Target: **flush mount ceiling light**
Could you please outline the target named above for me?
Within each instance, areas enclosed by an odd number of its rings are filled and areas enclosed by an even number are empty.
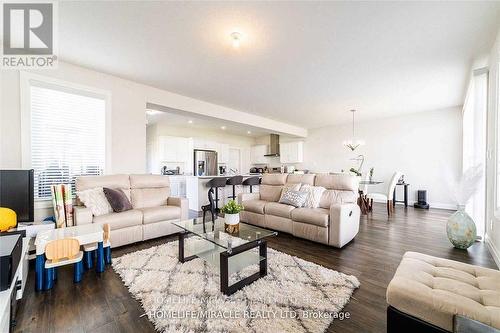
[[[236,32],[232,32],[230,35],[233,48],[237,49],[240,47],[241,43],[241,39],[242,37],[241,33],[234,31]]]
[[[356,139],[355,136],[355,126],[354,115],[356,111],[357,110],[350,110],[350,111],[352,114],[352,138],[343,142],[343,145],[350,149],[351,151],[355,151],[358,147],[365,144],[363,140]]]

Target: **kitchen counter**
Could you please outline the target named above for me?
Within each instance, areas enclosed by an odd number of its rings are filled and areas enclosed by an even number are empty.
[[[225,178],[229,178],[234,176],[238,176],[239,175],[220,175],[216,176],[194,176],[200,179],[205,179],[220,178],[224,177]],[[247,178],[257,176],[262,176],[262,174],[242,174],[240,176],[244,176],[242,177]]]
[[[186,179],[186,196],[189,200],[189,210],[201,211],[201,206],[208,204],[208,191],[209,187],[208,184],[211,179],[216,178],[230,178],[237,175],[222,175],[217,176],[188,176]],[[227,198],[232,194],[232,186],[230,185],[224,187],[218,188],[219,208],[221,207],[231,199]],[[248,191],[246,186],[237,185],[235,189],[236,195],[245,191]],[[242,174],[243,178],[246,179],[252,177],[258,177],[263,176],[260,174]],[[259,185],[253,187],[253,192],[258,192]]]

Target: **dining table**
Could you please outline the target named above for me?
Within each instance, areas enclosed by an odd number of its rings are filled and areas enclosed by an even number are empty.
[[[359,192],[359,196],[357,202],[360,208],[361,212],[361,214],[366,215],[371,209],[369,200],[366,196],[366,194],[361,188],[357,191]],[[384,181],[366,180],[361,180],[358,184],[363,185],[372,186],[382,184],[384,183]]]
[[[96,224],[88,224],[86,225],[82,225],[48,230],[39,232],[36,237],[35,242],[36,251],[35,278],[35,288],[37,291],[50,289],[50,284],[47,283],[45,263],[45,246],[51,241],[60,239],[71,238],[78,240],[81,246],[91,244],[97,243],[97,251],[96,255],[97,259],[96,268],[96,272],[100,273],[104,271],[104,252],[103,243],[104,235],[103,226]]]

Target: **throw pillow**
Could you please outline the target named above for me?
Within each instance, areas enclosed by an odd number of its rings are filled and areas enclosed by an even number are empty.
[[[308,194],[304,192],[292,190],[288,190],[282,197],[279,202],[280,203],[293,206],[297,208],[302,207],[304,204],[306,200]]]
[[[304,207],[309,208],[318,208],[320,203],[321,197],[326,188],[319,186],[312,186],[307,184],[303,184],[300,190],[301,192],[305,192],[307,195]]]
[[[282,188],[282,189],[279,201],[280,202],[286,192],[291,191],[289,190],[295,191],[299,191],[301,186],[301,184],[299,183],[295,184],[285,184]]]
[[[114,212],[121,212],[125,211],[133,209],[132,208],[132,206],[129,200],[123,191],[120,189],[103,188],[103,193],[104,191],[105,196],[108,201]]]
[[[102,187],[97,187],[99,188],[95,188],[81,191],[77,191],[76,194],[82,203],[88,208],[89,208],[94,216],[98,216],[106,214],[113,212],[113,210],[105,196]]]

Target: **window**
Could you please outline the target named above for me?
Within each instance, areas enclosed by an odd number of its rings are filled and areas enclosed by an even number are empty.
[[[83,175],[99,175],[104,172],[105,164],[106,139],[105,132],[106,108],[106,97],[88,91],[70,88],[49,83],[30,80],[28,84],[29,100],[29,120],[31,128],[29,142],[30,165],[34,170],[34,194],[35,200],[46,200],[51,198],[50,184],[71,183],[74,191],[74,178]]]
[[[488,69],[483,68],[474,70],[471,80],[464,106],[463,121],[463,171],[473,167],[481,166],[484,174],[486,162],[486,133],[487,125],[486,121],[487,115],[488,91]],[[477,235],[483,237],[485,232],[486,192],[485,176],[483,176],[478,185],[478,189],[466,206],[466,210],[472,217],[476,224],[477,231]]]

